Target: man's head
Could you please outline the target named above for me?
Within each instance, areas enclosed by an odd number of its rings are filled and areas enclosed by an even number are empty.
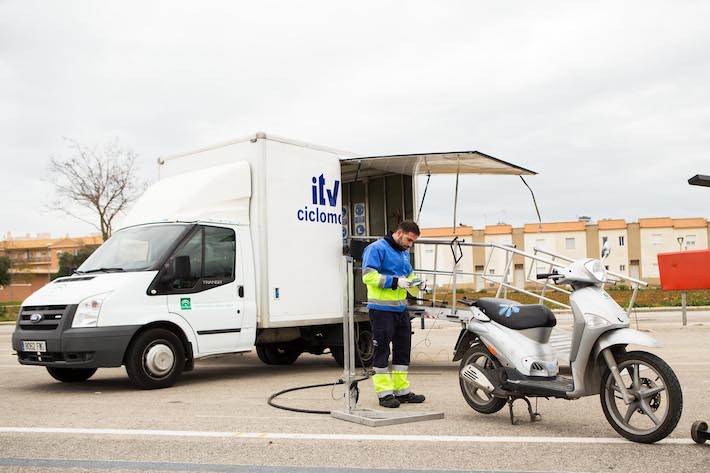
[[[417,224],[412,220],[405,220],[401,222],[392,236],[396,243],[404,250],[409,250],[420,235],[420,230]]]

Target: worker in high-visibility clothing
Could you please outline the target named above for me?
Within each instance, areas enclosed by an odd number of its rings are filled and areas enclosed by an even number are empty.
[[[424,280],[415,285],[411,282],[416,279],[410,261],[409,250],[420,234],[419,226],[412,219],[401,222],[394,233],[389,233],[383,238],[366,247],[363,257],[363,282],[367,285],[369,314],[374,340],[374,370],[373,383],[381,406],[389,408],[399,407],[401,403],[423,403],[426,396],[414,394],[411,390],[407,376],[410,363],[411,337],[411,323],[407,305],[407,292],[414,296],[426,287]],[[390,343],[392,344],[392,370],[389,369]]]

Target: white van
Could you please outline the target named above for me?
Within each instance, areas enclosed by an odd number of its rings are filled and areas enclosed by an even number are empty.
[[[192,369],[195,359],[221,354],[251,351],[254,346],[264,364],[293,364],[301,353],[330,353],[342,364],[342,318],[347,306],[346,267],[342,252],[350,236],[382,235],[404,219],[415,217],[416,174],[457,173],[534,174],[527,170],[476,152],[370,157],[358,157],[349,153],[259,133],[246,138],[159,160],[159,181],[144,193],[117,232],[86,260],[74,275],[53,281],[24,300],[12,339],[20,364],[45,366],[53,377],[63,382],[85,381],[99,368],[125,366],[131,382],[144,389],[170,387],[183,371]],[[363,363],[371,362],[372,350],[369,322],[364,317],[358,325],[358,344]],[[361,282],[356,289],[356,300],[363,303],[366,298]]]

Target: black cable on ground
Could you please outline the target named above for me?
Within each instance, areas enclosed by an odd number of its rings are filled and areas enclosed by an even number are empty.
[[[335,383],[327,383],[312,385],[302,386],[283,390],[270,396],[268,400],[269,405],[276,408],[295,412],[315,414],[330,414],[330,411],[313,410],[305,409],[294,408],[280,405],[273,402],[273,399],[283,394],[294,391],[315,388],[320,387],[331,386],[339,384],[344,384],[344,380],[340,379]]]
[[[286,393],[300,390],[344,384],[344,380],[340,379],[334,383],[326,383],[303,386],[283,390],[270,396],[267,402],[271,406],[280,409],[296,412],[314,414],[324,414],[329,415],[331,411],[314,410],[295,408],[276,404],[273,400],[277,397]],[[351,387],[361,381],[369,379],[369,375],[361,378],[351,380]]]

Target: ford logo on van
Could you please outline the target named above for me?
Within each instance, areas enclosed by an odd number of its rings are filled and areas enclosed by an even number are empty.
[[[43,318],[42,314],[36,313],[32,314],[31,313],[30,320],[31,322],[36,323],[40,322]]]

